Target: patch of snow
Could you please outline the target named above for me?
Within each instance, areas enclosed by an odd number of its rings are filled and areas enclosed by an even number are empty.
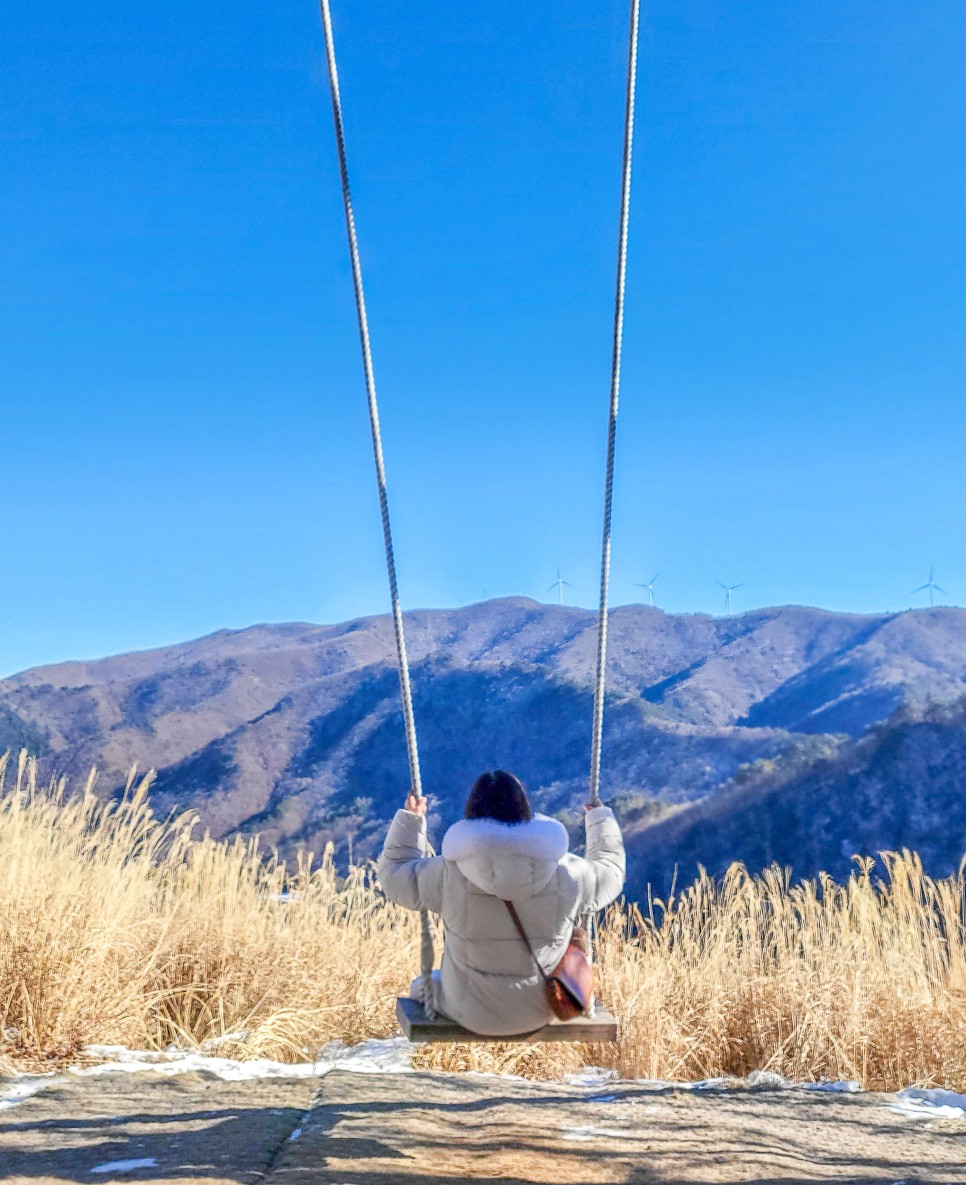
[[[754,1070],[748,1074],[746,1080],[749,1086],[782,1089],[789,1087],[791,1083],[782,1075],[768,1070]]]
[[[578,1072],[565,1075],[563,1081],[565,1085],[597,1089],[614,1084],[619,1081],[628,1081],[634,1084],[648,1087],[657,1090],[697,1090],[714,1088],[725,1084],[728,1080],[724,1078],[708,1079],[696,1082],[677,1082],[653,1079],[622,1080],[616,1070],[590,1066]]]
[[[242,1043],[249,1035],[250,1029],[232,1033],[227,1033],[204,1042],[201,1048],[205,1050],[227,1043]]]
[[[598,1138],[621,1139],[635,1139],[635,1133],[631,1131],[601,1127],[591,1125],[560,1129],[563,1139],[580,1141]]]
[[[69,1072],[76,1076],[93,1077],[114,1073],[153,1072],[167,1077],[190,1072],[210,1073],[224,1080],[238,1081],[267,1078],[321,1077],[334,1069],[356,1072],[385,1073],[412,1071],[411,1058],[415,1047],[404,1038],[371,1039],[352,1047],[335,1041],[326,1046],[316,1061],[290,1064],[263,1059],[242,1061],[172,1048],[164,1051],[137,1051],[118,1046],[89,1046],[83,1051],[87,1056],[104,1059],[100,1064],[70,1068]]]
[[[112,1058],[119,1059],[135,1056],[128,1047],[117,1045],[91,1044],[83,1048],[84,1054],[94,1057],[103,1058],[107,1060]],[[137,1055],[143,1060],[162,1060],[166,1055],[161,1051],[145,1051]]]
[[[403,1036],[385,1039],[372,1039],[353,1046],[347,1046],[339,1042],[332,1042],[322,1050],[322,1059],[331,1062],[329,1068],[359,1072],[387,1073],[412,1072],[412,1057],[417,1047]]]
[[[10,1109],[18,1105],[26,1099],[41,1092],[50,1086],[63,1081],[60,1077],[49,1075],[39,1075],[19,1078],[10,1082],[0,1085],[0,1112]]]
[[[107,1162],[90,1169],[90,1173],[106,1173],[111,1172],[124,1173],[143,1168],[152,1168],[157,1166],[156,1158],[140,1158]]]
[[[565,1075],[563,1080],[566,1085],[595,1088],[609,1084],[618,1079],[617,1071],[598,1067],[586,1067],[578,1072]]]
[[[749,1086],[796,1089],[804,1089],[835,1093],[860,1093],[862,1089],[859,1083],[854,1081],[830,1081],[815,1083],[796,1083],[775,1072],[769,1071],[757,1070],[749,1073],[744,1080]],[[725,1077],[718,1077],[692,1082],[687,1082],[652,1079],[641,1079],[633,1080],[635,1085],[645,1086],[657,1091],[681,1090],[688,1091],[698,1091],[732,1086],[737,1082],[743,1080]]]
[[[966,1095],[947,1090],[932,1088],[908,1088],[895,1094],[896,1103],[889,1109],[909,1117],[935,1119],[940,1118],[960,1120],[966,1119]]]
[[[694,1082],[661,1080],[657,1079],[640,1079],[632,1080],[635,1085],[644,1086],[657,1091],[669,1091],[673,1090],[696,1091],[719,1088],[728,1085],[731,1080],[722,1077],[718,1078],[711,1078]]]
[[[224,1080],[239,1081],[260,1078],[289,1077],[311,1077],[324,1075],[332,1066],[325,1063],[286,1064],[263,1059],[243,1062],[201,1054],[185,1052],[156,1054],[128,1050],[109,1061],[94,1066],[70,1067],[69,1072],[75,1076],[94,1077],[117,1073],[151,1072],[168,1077],[190,1072],[210,1073]]]

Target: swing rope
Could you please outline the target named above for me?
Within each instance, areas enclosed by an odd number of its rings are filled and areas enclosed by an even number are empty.
[[[409,765],[411,792],[417,799],[423,799],[414,712],[401,606],[398,592],[376,389],[357,236],[350,190],[340,92],[331,19],[328,0],[319,0],[323,27],[346,227],[369,412],[370,424],[397,654],[397,662]],[[421,913],[420,957],[424,1010],[431,1020],[435,1015],[431,977],[435,961],[433,938],[428,913],[424,909]]]
[[[398,592],[376,389],[357,236],[349,183],[343,119],[329,0],[319,0],[322,20],[348,242],[364,372],[390,593],[412,794],[422,800],[421,777],[403,620]],[[622,184],[614,319],[602,542],[597,654],[592,735],[589,804],[599,805],[601,755],[607,643],[607,613],[610,567],[612,510],[617,418],[619,402],[626,272],[640,0],[631,0],[623,153]],[[422,1004],[429,1019],[435,1016],[431,975],[436,960],[428,913],[421,910],[421,950]]]
[[[631,0],[625,113],[621,201],[613,337],[601,563],[597,656],[591,754],[589,805],[599,806],[601,756],[606,664],[612,510],[617,419],[619,402],[626,274],[626,263],[632,167],[632,155],[640,0]]]

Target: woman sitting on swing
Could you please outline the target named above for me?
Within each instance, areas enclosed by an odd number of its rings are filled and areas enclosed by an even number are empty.
[[[432,994],[436,1011],[479,1035],[512,1036],[537,1030],[553,1019],[544,982],[533,959],[548,973],[557,965],[573,938],[580,942],[579,918],[609,905],[621,893],[625,876],[625,855],[620,829],[610,808],[600,805],[586,808],[586,857],[568,853],[568,833],[560,821],[534,814],[521,781],[503,770],[483,774],[472,786],[463,818],[446,831],[440,857],[427,855],[426,820],[427,800],[410,795],[391,823],[379,863],[379,876],[387,898],[405,907],[440,914],[446,927],[441,971],[432,973]],[[504,902],[513,902],[532,951],[528,951]],[[422,980],[415,981],[410,994],[422,999]]]

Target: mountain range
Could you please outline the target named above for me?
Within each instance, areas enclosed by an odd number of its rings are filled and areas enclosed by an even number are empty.
[[[624,821],[631,860],[630,891],[667,884],[675,866],[685,875],[700,863],[716,871],[737,857],[757,868],[776,858],[802,875],[846,871],[851,854],[901,846],[919,848],[935,871],[950,871],[966,850],[966,815],[960,805],[966,754],[966,611],[948,607],[879,615],[839,614],[806,607],[771,608],[729,617],[669,614],[646,605],[615,608],[610,615],[602,793]],[[340,858],[374,855],[389,817],[405,796],[408,778],[391,620],[381,615],[336,625],[257,625],[147,652],[36,668],[0,681],[0,749],[28,747],[48,770],[80,778],[96,764],[102,793],[116,792],[131,765],[158,770],[154,801],[159,811],[192,807],[215,836],[258,833],[284,854],[333,842]],[[521,775],[538,807],[577,828],[587,778],[596,644],[596,613],[507,597],[457,609],[417,611],[405,615],[425,790],[432,800],[431,831],[436,838],[459,815],[468,786],[481,770],[503,766]]]

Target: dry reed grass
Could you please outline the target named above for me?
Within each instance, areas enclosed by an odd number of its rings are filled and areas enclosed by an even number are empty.
[[[91,1042],[144,1047],[216,1045],[223,1055],[302,1060],[332,1038],[350,1042],[394,1033],[393,997],[406,989],[418,961],[418,917],[383,900],[369,868],[356,868],[342,882],[328,853],[314,869],[307,858],[290,871],[249,842],[193,839],[191,816],[158,821],[149,810],[149,778],[131,782],[122,800],[105,804],[94,796],[92,778],[80,794],[68,798],[63,782],[39,787],[34,762],[22,754],[15,775],[4,782],[6,759],[0,769],[0,1059],[30,1064],[71,1057]],[[600,1048],[520,1045],[423,1047],[417,1063],[432,1068],[497,1070],[551,1078],[591,1061],[635,1078],[696,1079],[769,1068],[797,1080],[852,1078],[873,1089],[920,1083],[966,1088],[966,933],[963,878],[930,879],[914,854],[884,856],[885,879],[877,881],[867,860],[843,886],[828,881],[794,885],[776,868],[754,878],[737,865],[718,883],[704,876],[671,901],[609,910],[597,942],[602,997],[623,1021],[620,1045]]]

